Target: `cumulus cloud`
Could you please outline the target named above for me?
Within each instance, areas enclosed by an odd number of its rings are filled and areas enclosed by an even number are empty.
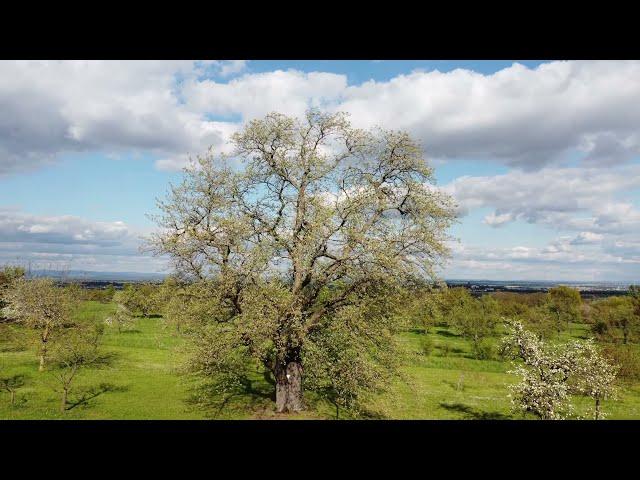
[[[446,278],[467,278],[504,279],[505,277],[522,280],[610,280],[614,278],[624,281],[635,282],[639,280],[640,262],[640,243],[620,245],[619,249],[614,248],[598,249],[592,246],[587,248],[576,247],[570,237],[561,237],[540,248],[523,246],[507,247],[498,247],[456,244],[452,246],[453,257],[445,272]]]
[[[0,264],[16,262],[31,262],[75,269],[88,269],[110,271],[158,271],[166,264],[165,260],[142,255],[139,251],[140,239],[145,232],[135,229],[121,221],[101,222],[91,221],[70,215],[56,216],[44,216],[34,215],[14,209],[2,208],[0,212]]]
[[[640,153],[640,108],[640,61],[550,62],[533,69],[517,64],[490,75],[459,69],[445,73],[437,71],[417,71],[388,80],[349,85],[346,75],[323,72],[302,72],[294,70],[250,73],[244,60],[203,62],[179,61],[128,61],[0,62],[0,174],[38,167],[54,160],[62,152],[95,150],[108,151],[139,149],[159,155],[161,168],[180,168],[187,153],[203,152],[210,145],[221,148],[236,125],[275,110],[300,116],[309,106],[349,112],[355,124],[364,127],[379,125],[389,128],[408,130],[422,142],[428,154],[438,158],[485,158],[532,170],[556,161],[569,151],[582,150],[587,164],[597,166],[620,164]]]
[[[640,165],[629,165],[613,170],[606,170],[591,168],[545,168],[535,172],[514,170],[502,175],[473,177],[463,176],[444,186],[444,190],[452,194],[457,201],[459,214],[464,215],[473,209],[485,207],[494,208],[494,212],[485,217],[484,222],[493,227],[500,227],[517,220],[544,225],[559,229],[589,231],[594,234],[637,232],[640,228],[640,212],[632,203],[618,199],[619,193],[640,188]]]
[[[29,170],[54,160],[59,154],[67,152],[94,151],[109,153],[132,151],[147,151],[158,155],[179,154],[204,150],[210,145],[222,145],[226,139],[221,136],[219,126],[185,107],[179,96],[180,85],[199,75],[206,65],[200,62],[146,61],[27,61],[23,62],[3,61],[0,65],[0,174]]]
[[[230,154],[229,137],[247,121],[274,111],[300,116],[309,107],[348,112],[355,126],[405,129],[418,138],[435,162],[488,159],[514,167],[504,175],[461,177],[442,187],[457,199],[460,216],[479,208],[490,208],[483,223],[498,230],[520,220],[556,230],[561,236],[541,249],[520,245],[505,250],[471,247],[453,254],[458,270],[532,272],[546,264],[571,274],[570,264],[584,275],[603,275],[616,264],[625,273],[638,268],[640,210],[625,194],[640,187],[640,165],[631,161],[640,154],[640,61],[550,62],[533,69],[517,64],[490,75],[459,69],[450,72],[416,71],[387,80],[348,85],[347,75],[293,70],[252,73],[246,61],[90,61],[0,61],[0,175],[29,171],[55,162],[63,153],[98,151],[112,157],[132,152],[153,154],[158,169],[174,171],[184,167],[190,158],[210,148]],[[12,254],[54,259],[83,258],[87,263],[108,264],[108,257],[122,265],[135,258],[151,268],[148,257],[138,257],[136,235],[131,226],[118,222],[94,222],[71,216],[42,217],[0,208],[0,261]],[[573,167],[563,166],[570,156]]]

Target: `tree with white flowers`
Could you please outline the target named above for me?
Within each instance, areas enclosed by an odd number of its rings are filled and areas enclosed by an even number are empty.
[[[510,373],[518,375],[522,381],[510,386],[512,403],[516,410],[532,413],[542,420],[564,419],[572,413],[573,407],[570,402],[572,394],[586,395],[594,399],[595,403],[594,419],[603,418],[601,403],[604,399],[613,397],[615,393],[614,382],[618,368],[611,365],[603,358],[592,340],[584,341],[575,341],[565,345],[546,344],[535,334],[525,329],[521,322],[511,322],[509,326],[510,332],[503,340],[501,350],[508,357],[521,360]]]
[[[575,368],[573,373],[574,381],[572,386],[574,391],[579,394],[591,397],[595,403],[593,411],[595,420],[604,418],[606,414],[601,411],[601,405],[602,401],[608,398],[615,398],[616,390],[614,383],[619,367],[615,365],[611,365],[601,354],[598,348],[591,339],[584,342],[574,342],[572,348],[575,359]]]
[[[565,349],[546,345],[533,333],[525,329],[521,322],[513,322],[509,325],[510,333],[503,339],[501,350],[504,355],[513,359],[520,359],[523,363],[517,365],[508,373],[513,373],[520,377],[520,382],[510,386],[513,409],[532,413],[542,420],[563,419],[571,412],[570,391],[568,380],[573,367],[573,358]]]

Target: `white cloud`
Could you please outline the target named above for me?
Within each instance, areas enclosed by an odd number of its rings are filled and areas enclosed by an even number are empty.
[[[511,247],[496,247],[458,244],[453,247],[453,258],[445,270],[446,278],[502,279],[507,278],[522,280],[586,280],[597,281],[617,279],[623,281],[636,282],[640,280],[640,243],[620,245],[618,250],[614,247],[604,249],[576,247],[572,242],[570,237],[561,237],[542,248],[521,246]]]
[[[30,261],[37,265],[43,265],[82,270],[117,271],[140,271],[149,272],[163,270],[167,260],[143,255],[139,251],[140,238],[145,232],[135,229],[121,221],[101,222],[91,221],[70,215],[56,216],[41,216],[29,214],[15,209],[0,209],[0,265],[7,263],[25,263]]]
[[[476,177],[462,176],[441,188],[452,194],[458,203],[458,210],[461,215],[467,214],[470,210],[483,207],[495,208],[494,212],[485,217],[484,222],[492,227],[500,227],[517,220],[544,225],[562,230],[589,231],[593,234],[637,232],[640,227],[640,212],[630,202],[617,199],[620,194],[640,187],[640,165],[631,165],[612,170],[589,168],[545,168],[538,171],[525,171],[515,170],[501,175]]]
[[[586,163],[597,166],[617,164],[639,154],[640,100],[640,61],[550,62],[533,69],[517,64],[488,76],[462,68],[447,73],[416,71],[384,81],[348,85],[346,75],[323,72],[277,71],[245,74],[246,61],[128,61],[0,62],[0,174],[33,168],[55,159],[61,152],[97,150],[109,153],[138,149],[160,155],[162,168],[178,167],[180,155],[204,151],[210,144],[220,148],[228,138],[228,132],[235,124],[276,111],[300,116],[309,105],[350,112],[355,125],[407,129],[422,142],[429,154],[437,158],[487,158],[527,168],[537,168],[561,158],[566,152],[577,149],[584,151]],[[233,119],[215,124],[212,115]]]
[[[194,111],[204,112],[219,115],[240,115],[244,121],[263,116],[273,111],[300,116],[310,107],[328,106],[336,101],[347,89],[347,80],[345,75],[319,72],[306,73],[293,70],[285,71],[277,70],[272,72],[249,74],[236,78],[227,83],[219,83],[212,80],[199,81],[194,79],[184,85],[183,94],[189,107]]]

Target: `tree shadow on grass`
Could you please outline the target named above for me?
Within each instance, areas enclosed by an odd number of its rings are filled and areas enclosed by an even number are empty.
[[[504,420],[511,419],[511,416],[502,414],[501,412],[491,411],[487,412],[476,409],[468,405],[461,403],[452,403],[440,402],[440,406],[448,410],[461,413],[465,419],[478,420]]]
[[[108,383],[101,383],[81,390],[76,394],[80,395],[73,401],[70,401],[66,409],[67,411],[79,406],[89,406],[91,401],[96,398],[105,393],[114,392],[121,392],[128,391],[130,387]]]
[[[451,332],[447,330],[444,330],[440,329],[435,332],[439,335],[447,337],[460,337],[460,335]]]
[[[212,418],[218,418],[223,412],[223,411],[232,407],[240,411],[257,411],[261,409],[265,409],[267,405],[274,401],[275,392],[259,384],[255,385],[250,379],[242,379],[244,380],[231,391],[222,392],[219,386],[212,382],[193,387],[190,395],[184,402],[206,412]]]

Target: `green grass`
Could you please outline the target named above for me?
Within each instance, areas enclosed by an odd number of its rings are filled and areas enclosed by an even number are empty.
[[[37,359],[33,347],[17,352],[0,352],[0,376],[22,374],[27,376],[25,386],[19,390],[17,405],[10,407],[8,394],[0,392],[0,419],[195,419],[218,418],[281,418],[274,415],[270,388],[257,370],[252,380],[254,389],[253,395],[234,396],[226,399],[218,398],[208,407],[196,406],[190,399],[193,393],[193,382],[176,369],[182,360],[180,346],[183,340],[164,326],[161,318],[139,318],[131,330],[120,333],[108,326],[103,339],[103,351],[113,355],[113,363],[109,367],[82,371],[75,384],[76,393],[71,395],[70,400],[76,403],[83,394],[94,388],[95,395],[63,413],[59,411],[59,395],[55,390],[57,383],[50,372],[37,372]],[[507,386],[516,379],[507,372],[510,364],[496,360],[477,360],[473,358],[470,344],[447,328],[435,327],[429,333],[409,332],[400,335],[408,356],[403,372],[405,378],[394,383],[386,393],[378,396],[370,403],[370,411],[387,418],[402,419],[490,419],[523,418],[510,412]],[[623,384],[618,400],[604,402],[604,411],[612,418],[640,419],[640,384]],[[84,302],[78,316],[100,321],[114,310],[114,305],[95,302]],[[312,410],[288,418],[333,418],[336,412],[331,405],[315,402]],[[561,340],[584,337],[587,333],[586,325],[572,324],[569,330],[561,335]],[[578,398],[574,402],[579,413],[591,406],[587,399]],[[432,341],[431,351],[426,355],[421,346],[426,336]],[[97,389],[102,383],[107,389]]]

